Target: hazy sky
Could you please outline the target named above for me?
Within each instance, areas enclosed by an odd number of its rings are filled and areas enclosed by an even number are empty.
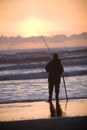
[[[37,29],[44,35],[48,35],[63,34],[72,35],[70,34],[76,33],[87,32],[87,0],[0,0],[0,35],[11,36],[13,35],[14,36],[20,35],[25,37],[28,36],[34,36],[39,35]]]

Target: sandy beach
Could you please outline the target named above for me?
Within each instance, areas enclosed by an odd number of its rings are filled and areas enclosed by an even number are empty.
[[[22,121],[8,122],[4,122],[0,123],[0,130],[87,130],[87,117],[66,117],[62,118],[58,118],[50,119],[46,119],[30,120]]]
[[[64,100],[59,101],[59,102],[57,105],[55,101],[54,101],[51,103],[45,101],[33,102],[12,103],[8,104],[0,104],[0,130],[6,130],[4,129],[15,130],[19,129],[24,130],[24,129],[29,130],[27,129],[33,130],[37,129],[38,130],[47,130],[51,129],[60,130],[74,130],[72,129],[79,130],[86,130],[87,128],[87,99],[71,99],[73,100],[69,100],[66,104],[66,101]]]

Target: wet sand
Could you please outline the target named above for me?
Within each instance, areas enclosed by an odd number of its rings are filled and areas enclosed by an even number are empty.
[[[6,104],[0,104],[0,130],[6,130],[4,129],[15,130],[19,129],[24,130],[29,130],[27,129],[33,130],[37,129],[38,130],[59,130],[74,130],[72,129],[79,130],[86,130],[87,128],[87,99],[71,99],[73,100],[69,100],[67,104],[65,100],[59,101],[59,102],[57,105],[55,101],[54,101],[51,103],[45,101],[33,102],[14,103]]]

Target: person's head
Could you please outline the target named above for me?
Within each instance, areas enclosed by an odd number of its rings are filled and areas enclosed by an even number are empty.
[[[53,59],[56,60],[58,59],[58,54],[56,53],[53,54]]]

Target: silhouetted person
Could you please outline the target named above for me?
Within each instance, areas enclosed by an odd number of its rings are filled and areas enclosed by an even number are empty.
[[[59,102],[56,102],[56,109],[51,101],[50,103],[49,101],[50,107],[50,109],[51,117],[62,116],[62,110],[60,105]]]
[[[49,102],[53,101],[52,100],[53,89],[55,85],[55,93],[56,101],[58,101],[59,93],[60,84],[61,74],[62,74],[64,70],[60,60],[57,53],[54,53],[53,58],[46,66],[45,68],[48,73],[49,73],[48,77],[49,89]]]

